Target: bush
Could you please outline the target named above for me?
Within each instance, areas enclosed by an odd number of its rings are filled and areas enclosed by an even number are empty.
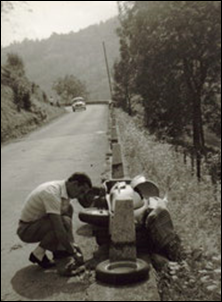
[[[17,110],[19,111],[22,109],[24,109],[28,111],[30,110],[32,104],[31,101],[31,97],[30,99],[31,92],[29,88],[29,84],[27,80],[23,78],[16,78],[12,83],[12,87],[14,94],[14,101],[17,106]]]
[[[220,197],[221,188],[219,183],[216,184],[216,190],[208,174],[203,175],[203,180],[200,184],[195,176],[191,176],[191,163],[188,159],[187,165],[184,165],[183,154],[175,151],[172,145],[165,143],[159,143],[154,136],[149,135],[148,131],[139,129],[134,120],[121,111],[118,111],[118,120],[120,128],[123,149],[127,164],[129,176],[133,177],[138,174],[143,174],[149,179],[155,182],[159,185],[162,196],[170,189],[170,201],[169,205],[176,228],[186,244],[194,248],[202,246],[207,253],[218,253],[221,248],[220,242],[221,230],[220,226],[221,208],[221,195]]]

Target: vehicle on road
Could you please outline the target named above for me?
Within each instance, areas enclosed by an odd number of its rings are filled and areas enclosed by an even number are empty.
[[[84,99],[85,98],[79,97],[77,97],[73,99],[72,102],[72,108],[73,112],[81,110],[86,110],[86,103]]]

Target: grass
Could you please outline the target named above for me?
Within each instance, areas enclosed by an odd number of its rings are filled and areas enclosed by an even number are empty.
[[[118,122],[120,131],[122,147],[129,176],[131,177],[142,174],[159,185],[162,197],[169,190],[169,207],[176,231],[180,236],[186,249],[187,253],[186,265],[189,265],[189,274],[183,266],[178,270],[183,277],[178,278],[178,282],[174,282],[167,280],[171,287],[161,288],[163,301],[220,301],[220,278],[218,278],[218,270],[220,269],[221,261],[221,188],[220,183],[215,187],[206,171],[203,176],[203,180],[199,183],[196,178],[191,172],[191,164],[189,160],[184,164],[183,156],[180,152],[176,152],[174,147],[169,144],[159,142],[144,129],[132,118],[121,111],[117,111]],[[200,271],[204,271],[208,263],[211,269],[207,270],[204,275],[200,275]],[[165,274],[161,282],[167,278]],[[195,285],[190,281],[195,280]],[[178,276],[174,276],[175,281]],[[209,291],[205,289],[209,287]]]
[[[33,95],[32,98],[32,108],[31,112],[29,111],[22,110],[18,113],[16,106],[13,101],[13,93],[11,89],[7,86],[1,84],[1,142],[4,143],[9,141],[12,139],[21,137],[23,135],[28,133],[43,124],[62,114],[63,114],[63,110],[45,103],[41,100],[39,100],[37,96]]]

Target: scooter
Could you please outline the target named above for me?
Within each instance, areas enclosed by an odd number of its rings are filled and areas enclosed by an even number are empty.
[[[156,184],[146,180],[144,176],[138,176],[132,179],[115,179],[108,180],[103,183],[103,190],[98,190],[98,194],[94,200],[94,207],[85,210],[79,213],[79,217],[81,221],[91,224],[94,228],[94,232],[98,245],[111,244],[110,228],[110,224],[115,211],[117,202],[126,201],[133,202],[134,217],[135,225],[138,226],[142,216],[151,206],[155,207],[155,204],[151,205],[149,201],[153,200],[154,204],[156,200],[149,197],[159,197],[159,190]],[[96,277],[98,281],[116,285],[120,285],[132,283],[144,280],[149,276],[149,272],[150,268],[148,263],[140,259],[137,258],[132,261],[127,260],[115,261],[110,261],[109,259],[100,263],[96,269]]]

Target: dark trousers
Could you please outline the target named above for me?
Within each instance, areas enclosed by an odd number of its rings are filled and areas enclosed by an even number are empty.
[[[53,252],[60,250],[66,250],[60,243],[57,238],[56,234],[51,221],[48,214],[40,219],[30,223],[20,222],[17,230],[17,234],[22,241],[26,243],[40,243],[40,246],[44,249]],[[72,220],[72,211],[73,213],[72,206],[66,214],[61,216],[62,217],[62,221],[70,241],[72,244],[74,241],[73,229]]]
[[[151,211],[145,218],[143,226],[137,230],[137,247],[140,249],[147,249],[151,253],[157,253],[161,254],[166,257],[171,261],[175,261],[179,260],[180,256],[181,248],[181,241],[179,237],[176,233],[174,228],[170,214],[166,209],[157,208],[155,211]]]
[[[166,257],[172,261],[177,261],[180,257],[181,245],[181,241],[175,231],[169,211],[163,208],[158,208],[146,213],[144,220],[140,227],[136,228],[136,242],[138,251],[143,252],[147,252],[151,254],[156,253],[160,254]],[[110,237],[108,228],[103,228],[95,227],[94,231],[98,245],[110,244]]]

